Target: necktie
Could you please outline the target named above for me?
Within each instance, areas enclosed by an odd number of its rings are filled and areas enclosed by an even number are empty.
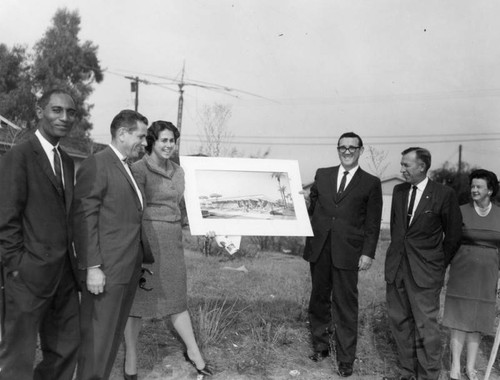
[[[53,148],[54,158],[54,169],[57,182],[61,189],[64,189],[63,181],[62,176],[61,161],[56,147]]]
[[[343,176],[341,180],[341,181],[337,195],[340,196],[343,192],[345,188],[346,180],[347,176],[349,173],[349,171],[344,171]]]
[[[407,226],[409,226],[413,214],[413,210],[416,196],[417,188],[417,186],[413,185],[412,187],[412,191],[409,205],[407,215]]]

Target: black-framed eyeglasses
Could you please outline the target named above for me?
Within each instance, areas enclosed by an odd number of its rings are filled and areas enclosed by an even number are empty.
[[[141,268],[141,276],[139,280],[139,288],[140,288],[146,291],[150,291],[154,289],[152,287],[148,287],[146,286],[147,280],[145,276],[146,273],[150,274],[148,275],[153,275],[153,272],[147,268]]]
[[[338,146],[337,149],[339,152],[344,153],[348,151],[350,152],[348,153],[355,153],[361,147],[349,146]]]

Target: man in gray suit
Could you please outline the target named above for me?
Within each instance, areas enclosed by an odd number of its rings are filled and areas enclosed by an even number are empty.
[[[431,164],[431,154],[427,149],[412,147],[402,152],[401,171],[407,183],[395,186],[393,193],[390,227],[391,231],[391,243],[387,252],[385,264],[385,278],[387,285],[387,306],[391,330],[397,345],[401,375],[394,377],[385,377],[384,379],[400,379],[437,380],[440,374],[441,358],[440,329],[437,320],[439,309],[439,298],[444,279],[446,268],[459,246],[461,235],[462,218],[455,192],[450,188],[432,181],[426,176]]]
[[[110,127],[112,138],[110,146],[93,156],[85,160],[77,174],[74,199],[75,247],[79,265],[85,282],[81,302],[81,323],[82,343],[76,376],[80,380],[108,379],[116,356],[138,283],[143,256],[140,237],[142,213],[144,200],[128,166],[127,159],[137,157],[145,145],[148,120],[136,111],[123,110],[113,120]]]

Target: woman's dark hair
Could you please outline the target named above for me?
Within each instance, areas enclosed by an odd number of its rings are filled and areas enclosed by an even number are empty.
[[[497,194],[499,189],[499,185],[497,176],[493,172],[483,169],[478,169],[471,172],[469,176],[469,185],[473,184],[472,183],[473,179],[481,179],[485,180],[487,184],[487,188],[492,191],[490,198],[494,198]]]
[[[159,136],[162,131],[167,130],[172,131],[176,143],[180,136],[180,132],[171,122],[165,121],[156,121],[151,124],[147,131],[146,142],[147,140],[147,145],[145,149],[149,155],[152,151],[152,148],[154,144],[158,139]]]

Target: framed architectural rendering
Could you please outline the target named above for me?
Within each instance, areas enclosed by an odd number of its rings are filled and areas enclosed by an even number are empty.
[[[204,235],[211,230],[218,235],[285,236],[312,236],[312,231],[303,195],[298,162],[293,160],[205,157],[181,156],[179,161],[185,172],[186,185],[185,198],[191,232],[194,235]]]

